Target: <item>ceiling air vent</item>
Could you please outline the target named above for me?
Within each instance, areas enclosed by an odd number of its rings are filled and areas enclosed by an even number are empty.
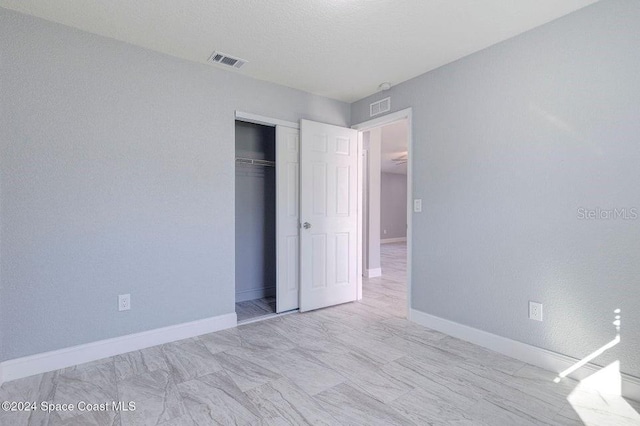
[[[390,111],[390,96],[379,101],[370,104],[370,115],[371,117],[386,112]]]
[[[208,61],[209,62],[214,64],[218,64],[228,66],[237,69],[239,69],[248,62],[248,61],[219,52],[214,52],[210,57]]]

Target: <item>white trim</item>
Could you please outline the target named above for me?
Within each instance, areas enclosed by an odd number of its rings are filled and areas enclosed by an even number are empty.
[[[299,129],[300,127],[299,123],[268,117],[236,110],[235,113],[235,119],[240,121],[264,125],[274,127],[279,125],[291,128]]]
[[[369,278],[373,278],[382,276],[382,269],[380,268],[374,268],[372,269],[365,269],[364,272],[365,277]]]
[[[394,243],[399,242],[405,242],[407,241],[407,237],[397,237],[393,238],[381,239],[380,242],[382,244]]]
[[[407,279],[406,283],[407,293],[407,301],[406,299],[408,317],[407,319],[411,320],[412,278],[412,228],[413,206],[413,155],[412,108],[411,107],[382,116],[352,126],[352,128],[361,132],[406,118],[408,130],[407,139],[407,156],[408,160],[407,165]],[[357,260],[359,264],[362,264],[362,244],[360,244],[359,255]]]
[[[413,308],[410,316],[412,321],[423,326],[478,345],[519,360],[553,372],[560,372],[569,368],[579,361],[578,359],[510,339],[426,313]],[[640,401],[640,379],[626,374],[622,373],[622,396]],[[587,364],[568,376],[580,381],[602,368],[593,364]]]
[[[68,367],[154,346],[234,327],[237,325],[237,317],[235,313],[218,316],[127,335],[98,341],[6,361],[0,363],[0,383]]]
[[[252,300],[259,299],[276,295],[276,286],[266,287],[261,288],[238,291],[235,294],[235,302],[237,303]]]
[[[299,313],[299,309],[294,309],[292,310],[286,311],[279,313],[271,313],[239,321],[237,326],[245,325],[270,319],[277,317],[279,317],[296,313]]]
[[[621,375],[622,382],[621,383],[621,394],[625,397],[631,399],[635,401],[640,401],[640,379],[623,373]]]
[[[365,131],[377,127],[392,123],[392,122],[411,117],[412,113],[412,108],[407,108],[402,110],[391,113],[360,123],[351,126],[352,128],[361,131]]]
[[[356,258],[356,275],[357,279],[356,292],[356,300],[362,300],[363,296],[362,281],[363,269],[364,267],[362,259],[363,235],[363,217],[364,213],[363,209],[364,183],[364,172],[363,161],[364,157],[363,142],[363,133],[358,131],[357,140],[357,155],[358,159],[357,176],[357,231],[356,235],[358,251]]]

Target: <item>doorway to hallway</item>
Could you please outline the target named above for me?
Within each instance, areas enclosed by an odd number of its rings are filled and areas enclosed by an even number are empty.
[[[362,288],[363,304],[385,310],[404,318],[408,318],[408,281],[407,240],[410,220],[409,203],[409,177],[410,159],[409,155],[410,119],[405,116],[372,125],[361,131],[361,137],[363,150],[362,165],[363,170],[362,197],[362,261],[363,281]]]

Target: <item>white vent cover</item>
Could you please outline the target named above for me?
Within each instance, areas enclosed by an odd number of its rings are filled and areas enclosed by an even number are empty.
[[[370,116],[373,116],[378,115],[382,113],[390,111],[390,97],[388,97],[383,99],[376,102],[370,104]]]
[[[208,60],[210,63],[223,65],[238,69],[245,65],[248,61],[219,52],[213,52],[213,53]]]

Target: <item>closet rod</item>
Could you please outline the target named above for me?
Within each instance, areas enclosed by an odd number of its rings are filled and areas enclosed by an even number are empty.
[[[275,167],[276,164],[275,161],[262,160],[258,159],[252,159],[248,158],[236,157],[236,163],[238,163],[247,165],[264,166],[271,167]]]

